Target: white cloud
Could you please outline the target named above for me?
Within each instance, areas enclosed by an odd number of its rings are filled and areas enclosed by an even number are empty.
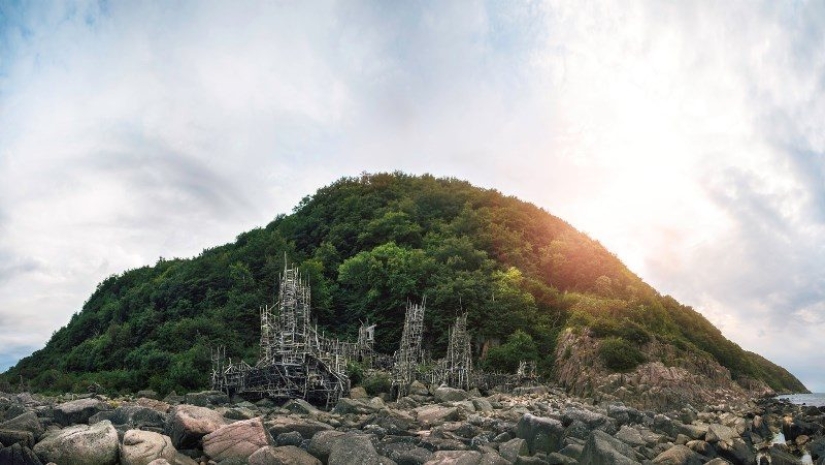
[[[554,1],[525,4],[406,4],[389,7],[381,2],[243,3],[88,3],[6,8],[0,51],[0,315],[4,316],[0,343],[38,345],[80,307],[101,278],[167,256],[190,256],[289,210],[301,197],[345,174],[393,169],[455,176],[535,202],[600,240],[654,286],[701,310],[738,343],[807,374],[810,363],[787,354],[811,353],[815,338],[782,342],[798,330],[810,334],[825,327],[815,317],[825,297],[815,291],[825,278],[817,265],[823,258],[825,110],[823,37],[825,13],[820,5],[629,2],[620,4]],[[809,382],[824,389],[825,379],[809,376]],[[46,316],[32,323],[33,312]]]

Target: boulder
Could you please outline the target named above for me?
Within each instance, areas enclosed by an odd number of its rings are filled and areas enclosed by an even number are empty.
[[[561,443],[565,430],[561,422],[550,418],[533,416],[532,414],[528,413],[523,415],[516,427],[517,437],[526,440],[531,455],[540,452],[549,453],[558,451],[561,447]]]
[[[278,435],[275,439],[275,443],[279,446],[300,446],[304,439],[299,432],[295,431],[291,431],[293,432],[282,433]]]
[[[429,392],[428,388],[422,382],[415,380],[410,384],[408,391],[409,395],[420,396],[428,396]]]
[[[119,439],[117,432],[111,422],[103,421],[93,425],[76,425],[45,436],[40,442],[35,445],[33,450],[43,462],[54,462],[61,465],[112,465],[118,462]]]
[[[105,420],[111,421],[113,425],[120,426],[124,426],[129,429],[160,428],[164,427],[166,419],[166,415],[157,410],[147,407],[136,405],[126,405],[115,409],[98,412],[89,418],[89,423],[92,424]]]
[[[466,400],[469,398],[469,394],[465,391],[461,389],[451,388],[446,386],[442,386],[437,388],[433,394],[437,402],[453,402]]]
[[[392,443],[382,443],[378,451],[381,455],[385,456],[394,461],[399,465],[422,465],[432,458],[433,452],[417,446],[413,443],[407,442],[394,442]]]
[[[164,459],[170,462],[174,462],[177,452],[173,445],[170,437],[155,432],[132,429],[127,431],[124,435],[120,455],[121,465],[145,465],[154,460],[159,458]]]
[[[388,434],[397,435],[405,435],[410,430],[414,428],[416,424],[416,418],[406,411],[386,408],[380,411],[369,422],[386,430]]]
[[[636,409],[622,405],[612,404],[607,407],[607,415],[617,421],[618,426],[635,423],[642,423],[645,415]]]
[[[617,422],[608,416],[582,409],[574,408],[567,408],[562,415],[562,421],[563,425],[568,426],[577,421],[586,425],[587,429],[592,430],[598,429],[612,435],[618,430]]]
[[[623,425],[619,430],[614,436],[614,437],[631,446],[643,446],[647,444],[647,442],[642,436],[641,432],[634,428],[629,426]]]
[[[272,445],[273,440],[269,432],[264,426],[261,418],[240,421],[223,426],[213,432],[203,436],[203,449],[205,454],[216,461],[228,459],[238,459],[245,460],[260,448]]]
[[[289,411],[293,413],[307,415],[317,415],[321,413],[321,411],[303,399],[290,399],[283,407],[284,409]]]
[[[0,464],[5,465],[44,465],[32,450],[19,444],[15,444],[9,447],[5,447],[0,446]]]
[[[369,396],[365,389],[361,386],[357,386],[350,389],[349,396],[352,399],[368,399]]]
[[[518,457],[529,455],[529,448],[525,439],[519,438],[515,438],[499,445],[499,453],[501,457],[511,462],[515,462]]]
[[[699,455],[684,445],[676,445],[661,453],[653,459],[653,463],[660,465],[702,465],[704,461],[700,457]]]
[[[440,425],[448,421],[455,421],[459,419],[458,407],[449,407],[433,404],[420,407],[413,410],[416,416],[416,419],[419,425],[426,428]]]
[[[341,415],[352,414],[373,414],[386,406],[381,403],[373,402],[372,400],[362,399],[354,399],[343,397],[338,400],[338,401],[335,407],[332,411],[332,413]]]
[[[76,424],[86,424],[91,417],[97,413],[107,408],[106,404],[99,400],[92,398],[88,398],[68,402],[55,406],[53,412],[54,422],[62,426],[70,426]]]
[[[334,441],[331,447],[327,465],[348,465],[352,464],[371,465],[378,465],[382,463],[380,458],[368,436],[347,434],[346,439]]]
[[[270,446],[263,447],[254,452],[247,460],[249,465],[322,465],[322,462],[307,452],[297,447],[289,446],[276,447]]]
[[[769,450],[770,459],[771,459],[770,463],[773,465],[802,465],[802,461],[791,454],[774,448]]]
[[[34,435],[28,431],[20,431],[4,430],[0,429],[0,443],[4,446],[9,446],[20,443],[22,446],[30,448],[34,446],[35,442]]]
[[[312,437],[308,446],[307,451],[314,456],[320,459],[323,463],[327,463],[332,447],[335,443],[343,438],[348,437],[348,434],[340,431],[332,430],[326,430],[317,433]]]
[[[491,412],[494,410],[492,404],[487,400],[483,398],[475,398],[471,400],[476,411],[481,412]]]
[[[0,424],[0,430],[17,431],[26,431],[31,433],[36,441],[43,434],[45,430],[40,420],[34,411],[27,411]]]
[[[191,393],[187,393],[184,397],[184,403],[204,407],[210,405],[217,406],[231,403],[228,395],[220,391],[201,391],[203,392]]]
[[[808,449],[814,462],[820,458],[825,456],[825,438],[818,438],[808,443]]]
[[[272,437],[277,437],[281,434],[296,431],[304,438],[309,439],[319,432],[334,429],[328,424],[314,420],[293,415],[287,416],[275,416],[266,421],[266,425]]]
[[[157,459],[150,462],[146,465],[175,465],[164,459]]]
[[[599,430],[595,430],[591,434],[586,443],[579,462],[583,465],[636,465],[639,463],[635,458],[635,454],[632,448],[628,445],[604,432]]]
[[[172,440],[174,446],[178,449],[191,449],[197,447],[202,437],[217,430],[226,423],[222,416],[217,412],[208,408],[189,405],[179,405],[174,407],[167,417],[165,424],[165,432]]]
[[[731,444],[734,438],[738,438],[739,434],[733,429],[724,425],[712,424],[708,426],[707,434],[705,436],[705,440],[709,443],[714,444],[721,442],[728,444]]]
[[[750,446],[745,441],[740,438],[733,438],[730,443],[722,442],[721,441],[716,444],[717,451],[720,456],[735,465],[752,465],[756,464],[756,455]]]
[[[482,454],[476,451],[439,451],[434,453],[431,459],[424,464],[426,465],[478,465],[482,458]]]

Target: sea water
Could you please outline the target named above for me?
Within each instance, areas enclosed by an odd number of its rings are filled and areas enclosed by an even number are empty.
[[[799,405],[803,405],[820,407],[825,406],[825,393],[813,393],[811,394],[790,394],[777,396],[777,399],[790,401],[792,403]],[[773,439],[773,443],[785,443],[785,435],[780,431]],[[812,463],[811,455],[806,451],[801,459],[802,463],[807,465]]]
[[[810,394],[790,394],[777,396],[776,398],[782,400],[787,400],[794,404],[820,407],[825,406],[825,393],[814,393]]]

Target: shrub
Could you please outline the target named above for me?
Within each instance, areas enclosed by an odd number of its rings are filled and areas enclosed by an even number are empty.
[[[645,361],[645,357],[635,345],[621,338],[612,337],[602,340],[599,349],[599,355],[606,367],[614,371],[621,372],[629,371]]]
[[[365,377],[361,384],[369,395],[374,396],[384,393],[389,393],[392,387],[390,377],[385,373],[375,373]]]

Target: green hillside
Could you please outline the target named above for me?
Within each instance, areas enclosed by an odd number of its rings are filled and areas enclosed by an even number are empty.
[[[341,337],[354,336],[361,321],[378,323],[376,349],[391,354],[397,345],[406,300],[427,299],[426,347],[435,357],[444,355],[448,327],[460,312],[466,311],[477,354],[490,353],[480,364],[494,370],[510,367],[507,351],[528,349],[544,372],[551,375],[556,338],[565,327],[591,327],[593,334],[631,346],[657,338],[685,351],[700,352],[719,361],[735,378],[764,380],[777,391],[803,391],[803,385],[786,371],[732,343],[696,311],[654,291],[597,242],[542,209],[496,191],[477,188],[464,181],[393,173],[342,179],[303,199],[290,215],[281,215],[265,227],[240,234],[235,242],[207,250],[193,259],[162,259],[153,266],[131,270],[104,280],[68,325],[55,332],[45,347],[24,359],[0,378],[0,385],[24,379],[34,389],[52,391],[84,390],[93,381],[112,392],[150,388],[163,392],[206,388],[210,366],[210,346],[226,345],[228,357],[257,360],[260,304],[273,303],[276,284],[285,259],[298,264],[312,286],[313,313],[322,328]]]

